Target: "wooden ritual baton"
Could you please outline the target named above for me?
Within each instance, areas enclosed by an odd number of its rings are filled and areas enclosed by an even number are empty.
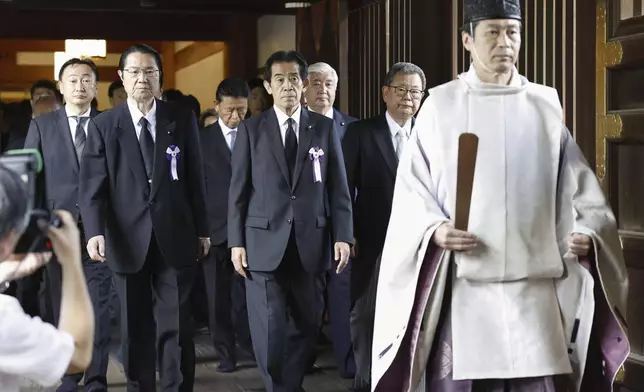
[[[475,170],[479,139],[478,136],[472,133],[464,133],[459,136],[457,178],[455,211],[454,224],[456,229],[464,231],[468,231],[468,226]]]

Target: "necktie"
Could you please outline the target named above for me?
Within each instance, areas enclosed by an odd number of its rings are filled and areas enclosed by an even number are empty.
[[[404,131],[401,129],[399,129],[395,137],[396,141],[396,154],[399,161],[403,152],[405,143],[407,138]]]
[[[153,167],[154,161],[154,141],[151,134],[149,127],[149,123],[146,118],[142,117],[140,121],[141,131],[139,137],[139,142],[146,171],[149,180],[152,178]]]
[[[236,130],[232,130],[229,132],[230,138],[230,151],[232,152],[235,144],[237,131]]]
[[[74,145],[78,162],[80,163],[81,158],[83,149],[85,145],[86,139],[86,135],[84,125],[89,118],[88,117],[74,116],[70,116],[75,120],[77,124],[74,137]]]
[[[287,163],[289,167],[290,172],[291,182],[293,180],[295,164],[297,158],[297,154],[298,144],[294,129],[294,121],[291,117],[287,121],[288,126],[285,137],[285,151]]]

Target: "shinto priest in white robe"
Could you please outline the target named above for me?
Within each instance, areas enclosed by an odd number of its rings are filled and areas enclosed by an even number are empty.
[[[516,379],[566,374],[567,383],[577,392],[589,377],[600,378],[591,383],[601,391],[611,390],[616,374],[630,353],[625,321],[628,280],[615,220],[596,178],[564,124],[557,90],[530,82],[515,70],[509,86],[482,83],[472,68],[457,79],[433,89],[420,110],[411,139],[399,163],[392,211],[383,253],[377,293],[372,366],[372,390],[387,392],[424,390],[427,381],[447,383],[440,390],[453,390],[447,385],[481,379]],[[476,235],[483,245],[471,253],[455,253],[437,248],[430,240],[436,228],[453,217],[457,176],[458,137],[463,132],[475,133],[479,138],[468,231]],[[567,238],[572,232],[590,235],[594,246],[586,262],[568,252]],[[441,310],[449,310],[451,339],[441,340]],[[584,372],[593,364],[600,371]]]

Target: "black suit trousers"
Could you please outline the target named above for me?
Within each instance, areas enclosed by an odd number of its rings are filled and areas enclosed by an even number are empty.
[[[158,359],[161,385],[163,392],[192,392],[195,373],[195,350],[193,340],[193,332],[194,328],[191,314],[190,295],[194,283],[196,267],[192,266],[179,269],[171,267],[165,263],[153,231],[144,266],[140,271],[130,274],[114,273],[114,283],[120,300],[121,316],[121,330],[124,371],[128,380],[127,392],[148,392],[156,390],[155,373],[155,365]]]
[[[243,278],[235,272],[230,256],[230,251],[225,243],[212,247],[208,256],[203,262],[205,288],[207,293],[209,324],[209,328],[214,347],[222,362],[226,361],[232,365],[236,365],[236,339],[244,349],[248,349],[248,318],[246,306],[245,288]],[[240,289],[243,293],[241,299],[238,293]],[[238,338],[234,337],[237,332]]]
[[[251,271],[246,283],[247,303],[252,340],[257,364],[260,370],[267,392],[299,392],[304,376],[309,367],[309,362],[316,343],[324,306],[324,284],[325,272],[312,274],[305,270],[301,263],[293,231],[290,238],[282,261],[276,270],[271,272],[259,272]]]

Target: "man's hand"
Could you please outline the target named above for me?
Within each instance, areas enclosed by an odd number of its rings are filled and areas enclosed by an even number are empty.
[[[246,251],[244,247],[232,247],[231,250],[231,259],[234,265],[236,272],[245,278],[247,278],[247,274],[246,269],[248,267],[247,260]]]
[[[358,243],[354,236],[354,244],[352,248],[351,246],[351,251],[350,256],[355,259],[357,257],[358,253]]]
[[[435,244],[444,249],[454,251],[468,251],[476,248],[479,244],[477,237],[471,233],[455,229],[450,221],[439,226],[434,233],[432,240]]]
[[[25,277],[31,275],[44,265],[48,263],[51,258],[52,254],[51,252],[46,252],[42,253],[16,254],[10,256],[9,260],[0,262],[0,282],[7,282]]]
[[[87,246],[87,251],[91,259],[95,261],[105,262],[105,240],[104,236],[100,235],[99,236],[95,236],[89,239]]]
[[[209,253],[211,246],[210,238],[206,238],[199,238],[198,248],[198,252],[197,254],[199,259],[205,258]]]
[[[336,242],[334,245],[334,255],[335,261],[339,263],[336,270],[336,274],[341,273],[348,264],[349,257],[351,252],[349,244],[344,242]]]
[[[71,213],[61,210],[54,211],[61,219],[62,223],[61,227],[57,228],[49,225],[44,221],[38,222],[41,229],[46,229],[50,240],[52,244],[53,250],[57,257],[57,261],[62,265],[67,265],[74,264],[81,265],[81,254],[80,233],[76,222]]]
[[[578,256],[584,257],[588,255],[592,245],[592,240],[590,236],[584,234],[578,233],[573,233],[569,235],[568,242],[570,252]]]

